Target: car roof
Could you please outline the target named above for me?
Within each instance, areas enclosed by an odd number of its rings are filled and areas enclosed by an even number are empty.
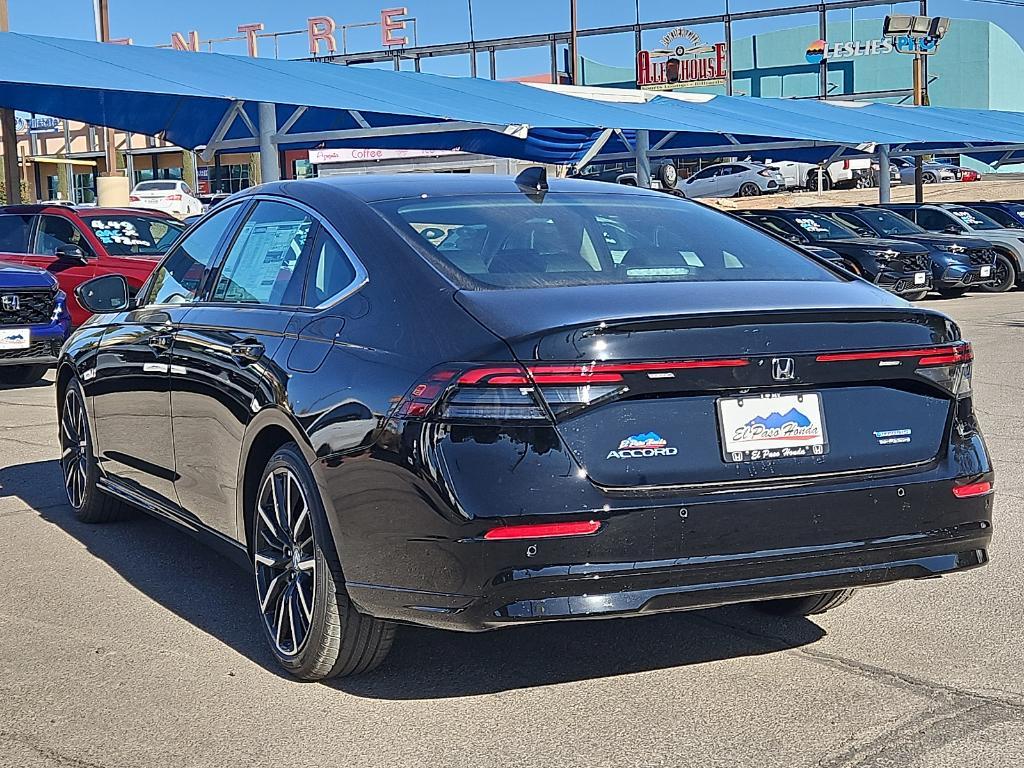
[[[335,190],[346,193],[367,203],[391,199],[430,196],[436,197],[487,194],[505,194],[524,193],[516,184],[513,176],[485,174],[418,174],[388,174],[357,176],[332,176],[296,181],[273,182],[244,190],[238,196],[261,193],[288,196],[302,196],[303,187],[306,191],[321,190]],[[664,193],[620,184],[580,179],[560,179],[549,177],[549,190],[554,193],[567,192],[626,195],[652,195],[661,200],[665,197]]]

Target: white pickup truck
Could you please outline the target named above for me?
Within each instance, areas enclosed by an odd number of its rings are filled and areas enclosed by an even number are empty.
[[[821,182],[821,189],[827,191],[833,188],[847,188],[876,186],[875,171],[869,158],[836,161],[827,166]],[[767,162],[780,170],[785,180],[785,189],[805,188],[812,190],[819,189],[818,177],[821,170],[820,165],[815,163],[776,160]]]

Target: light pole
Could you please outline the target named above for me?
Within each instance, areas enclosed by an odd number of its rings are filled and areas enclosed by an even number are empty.
[[[570,0],[571,48],[571,53],[572,59],[570,68],[570,72],[572,80],[572,85],[581,85],[578,76],[579,72],[578,39],[578,0]]]
[[[10,108],[0,109],[0,132],[2,139],[4,170],[4,178],[8,205],[16,205],[21,203],[21,177],[17,146],[17,130],[14,110]],[[0,0],[0,31],[5,32],[9,31],[9,17],[7,0]]]
[[[915,106],[926,106],[928,102],[924,72],[924,56],[936,53],[939,42],[948,32],[950,21],[947,17],[935,17],[908,15],[890,15],[885,17],[883,29],[883,37],[892,37],[896,52],[913,55],[913,94]],[[919,154],[915,159],[915,199],[917,203],[923,202],[923,158]]]
[[[109,0],[94,0],[94,15],[96,31],[96,41],[101,42],[108,42],[110,38],[109,9]],[[105,126],[104,131],[105,171],[104,176],[117,176],[115,134],[112,128]]]

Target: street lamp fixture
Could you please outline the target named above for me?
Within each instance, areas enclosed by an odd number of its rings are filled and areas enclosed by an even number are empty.
[[[902,36],[917,38],[930,38],[938,40],[945,36],[950,26],[950,19],[946,17],[935,17],[895,14],[884,17],[883,37]]]

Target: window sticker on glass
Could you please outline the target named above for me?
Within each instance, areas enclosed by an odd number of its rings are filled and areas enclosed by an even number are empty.
[[[972,225],[979,225],[983,223],[981,220],[972,215],[970,211],[959,209],[961,210],[952,210],[953,215],[955,216],[965,223]]]
[[[798,223],[798,225],[807,231],[812,232],[827,232],[828,230],[815,220],[811,218],[798,218],[794,220]]]
[[[140,233],[133,222],[124,220],[93,219],[89,222],[95,234],[105,245],[115,243],[128,246],[152,246],[151,242],[141,238]]]

